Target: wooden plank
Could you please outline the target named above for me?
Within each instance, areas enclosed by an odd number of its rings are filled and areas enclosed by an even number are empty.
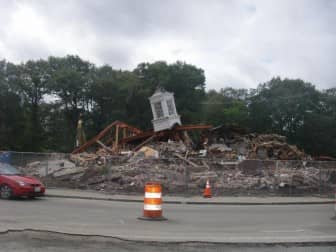
[[[198,165],[191,161],[185,158],[179,154],[175,153],[174,152],[174,156],[175,156],[186,162],[192,166],[195,167],[200,167]]]
[[[173,130],[179,131],[190,130],[195,130],[210,129],[214,126],[210,125],[178,125],[180,126],[176,126]]]
[[[96,141],[100,146],[106,150],[111,153],[113,153],[113,150],[101,142],[102,141],[97,140]]]
[[[143,146],[153,140],[156,136],[157,135],[153,135],[151,136],[141,143],[135,147],[132,151],[136,151],[138,150]]]

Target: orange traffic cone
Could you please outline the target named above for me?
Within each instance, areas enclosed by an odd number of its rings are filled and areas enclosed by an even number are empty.
[[[209,181],[210,180],[207,180],[205,188],[203,193],[203,197],[207,198],[211,198],[212,196],[211,187]]]

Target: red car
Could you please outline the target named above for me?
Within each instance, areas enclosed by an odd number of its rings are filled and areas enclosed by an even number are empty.
[[[39,196],[43,196],[45,192],[45,187],[39,180],[35,178],[30,176],[26,176],[19,172],[16,168],[11,165],[4,163],[0,163],[0,198],[8,199],[14,197],[19,197],[23,196],[32,198]]]

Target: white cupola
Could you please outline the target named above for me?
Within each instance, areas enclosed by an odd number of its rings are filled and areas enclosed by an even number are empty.
[[[163,130],[170,129],[176,124],[181,125],[180,117],[177,113],[175,105],[174,97],[174,93],[168,92],[162,88],[158,87],[152,96],[149,98],[153,115],[153,119],[152,121],[155,132]]]

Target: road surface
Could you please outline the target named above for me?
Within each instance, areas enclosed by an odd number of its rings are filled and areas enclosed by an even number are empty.
[[[75,199],[44,198],[35,200],[0,200],[0,233],[9,230],[22,230],[26,229],[58,232],[69,234],[99,235],[138,241],[155,241],[166,242],[173,241],[182,242],[186,241],[240,243],[249,242],[253,243],[258,242],[266,243],[279,242],[299,242],[336,241],[336,221],[331,219],[335,214],[333,204],[315,205],[244,206],[202,205],[167,204],[163,206],[164,216],[169,220],[161,222],[143,221],[136,218],[142,215],[142,203],[115,202]]]

